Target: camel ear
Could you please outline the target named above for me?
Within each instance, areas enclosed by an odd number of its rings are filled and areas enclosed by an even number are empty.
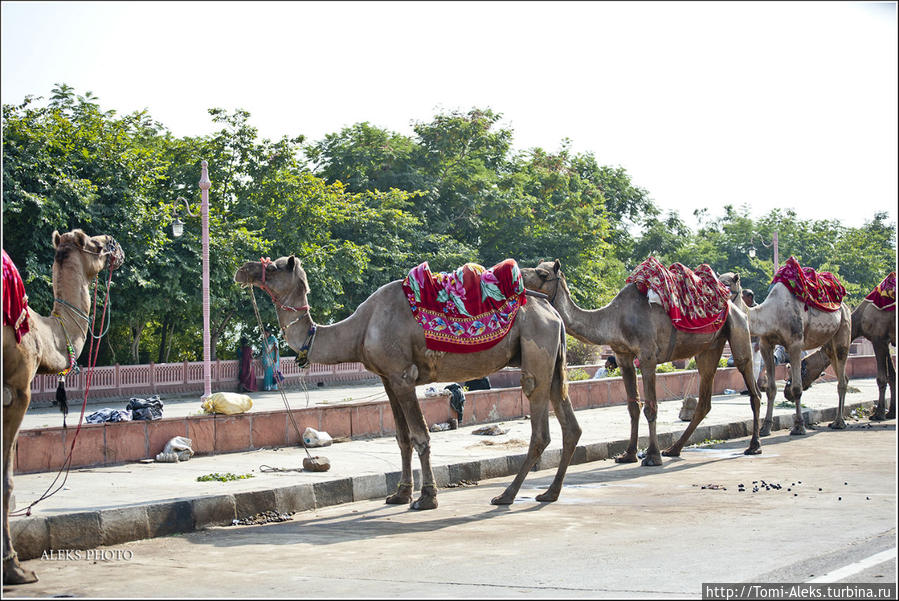
[[[561,268],[561,264],[559,259],[556,259],[553,268],[555,273],[558,274]]]
[[[58,247],[61,236],[57,230],[54,230],[52,235],[52,239],[54,247]]]
[[[733,273],[733,282],[736,284],[740,283],[739,282],[739,276],[737,273]]]
[[[302,267],[301,260],[296,257],[296,256],[292,254],[288,258],[287,265],[287,269],[292,272],[296,271],[297,269]]]

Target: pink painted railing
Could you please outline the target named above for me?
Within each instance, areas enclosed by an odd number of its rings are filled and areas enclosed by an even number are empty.
[[[152,394],[194,392],[202,393],[204,389],[204,362],[186,362],[178,363],[104,366],[94,369],[90,382],[89,397],[124,397],[141,394]],[[315,383],[346,382],[377,379],[376,375],[366,370],[361,363],[347,363],[328,365],[314,363],[304,370],[297,365],[293,357],[281,357],[280,370],[288,383],[297,382],[303,377]],[[237,360],[213,361],[211,379],[215,390],[237,390],[239,364]],[[57,375],[37,375],[32,382],[32,399],[38,401],[54,399],[57,383]],[[66,378],[66,388],[69,395],[83,392],[86,382],[86,370],[77,375],[71,375]],[[261,388],[263,375],[257,364],[257,382]]]

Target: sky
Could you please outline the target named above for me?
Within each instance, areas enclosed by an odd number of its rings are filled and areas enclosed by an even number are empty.
[[[213,132],[207,108],[247,109],[262,138],[304,135],[310,142],[361,121],[411,136],[413,121],[430,121],[437,112],[489,107],[503,116],[501,124],[514,130],[514,148],[556,150],[567,137],[574,152],[592,152],[599,163],[623,167],[663,211],[674,210],[691,226],[696,208],[720,217],[724,206],[747,207],[755,219],[778,207],[794,209],[801,219],[835,219],[856,228],[882,210],[897,222],[897,3],[784,2],[2,2],[2,103],[19,103],[28,95],[48,97],[57,82],[98,96],[102,108],[124,113],[143,109],[179,137]]]

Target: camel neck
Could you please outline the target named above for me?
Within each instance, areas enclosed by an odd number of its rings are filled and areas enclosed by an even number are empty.
[[[333,364],[360,361],[356,349],[360,348],[357,343],[358,329],[351,324],[352,316],[336,324],[330,325],[315,325],[309,310],[304,315],[298,318],[292,312],[282,316],[282,323],[287,324],[296,319],[294,325],[289,325],[286,334],[287,342],[292,349],[299,353],[304,345],[309,345],[308,354],[308,360],[315,363],[326,364]],[[315,326],[313,338],[312,333],[313,324]]]
[[[54,261],[53,270],[53,282],[54,298],[53,313],[60,319],[52,319],[50,324],[55,340],[54,347],[63,357],[62,362],[68,366],[69,358],[67,345],[71,342],[76,356],[80,355],[87,338],[89,327],[89,314],[91,307],[90,282],[80,269],[69,268]]]
[[[604,330],[604,325],[612,322],[604,317],[608,307],[592,310],[586,310],[576,305],[570,296],[570,292],[564,279],[559,279],[559,288],[552,303],[562,318],[567,331],[580,341],[592,344],[607,344],[611,337],[610,333]]]

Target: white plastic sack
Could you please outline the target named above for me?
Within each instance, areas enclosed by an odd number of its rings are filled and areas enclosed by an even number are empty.
[[[332,444],[332,437],[326,432],[316,430],[310,427],[307,427],[303,434],[303,441],[307,447],[317,447],[328,446]]]
[[[156,461],[161,462],[172,462],[187,461],[194,453],[191,447],[192,443],[191,439],[185,437],[177,436],[168,441],[162,452],[156,456]]]
[[[252,400],[249,396],[237,393],[229,392],[218,392],[210,395],[201,405],[202,409],[207,413],[216,413],[229,415],[247,412],[252,408],[253,404]]]

